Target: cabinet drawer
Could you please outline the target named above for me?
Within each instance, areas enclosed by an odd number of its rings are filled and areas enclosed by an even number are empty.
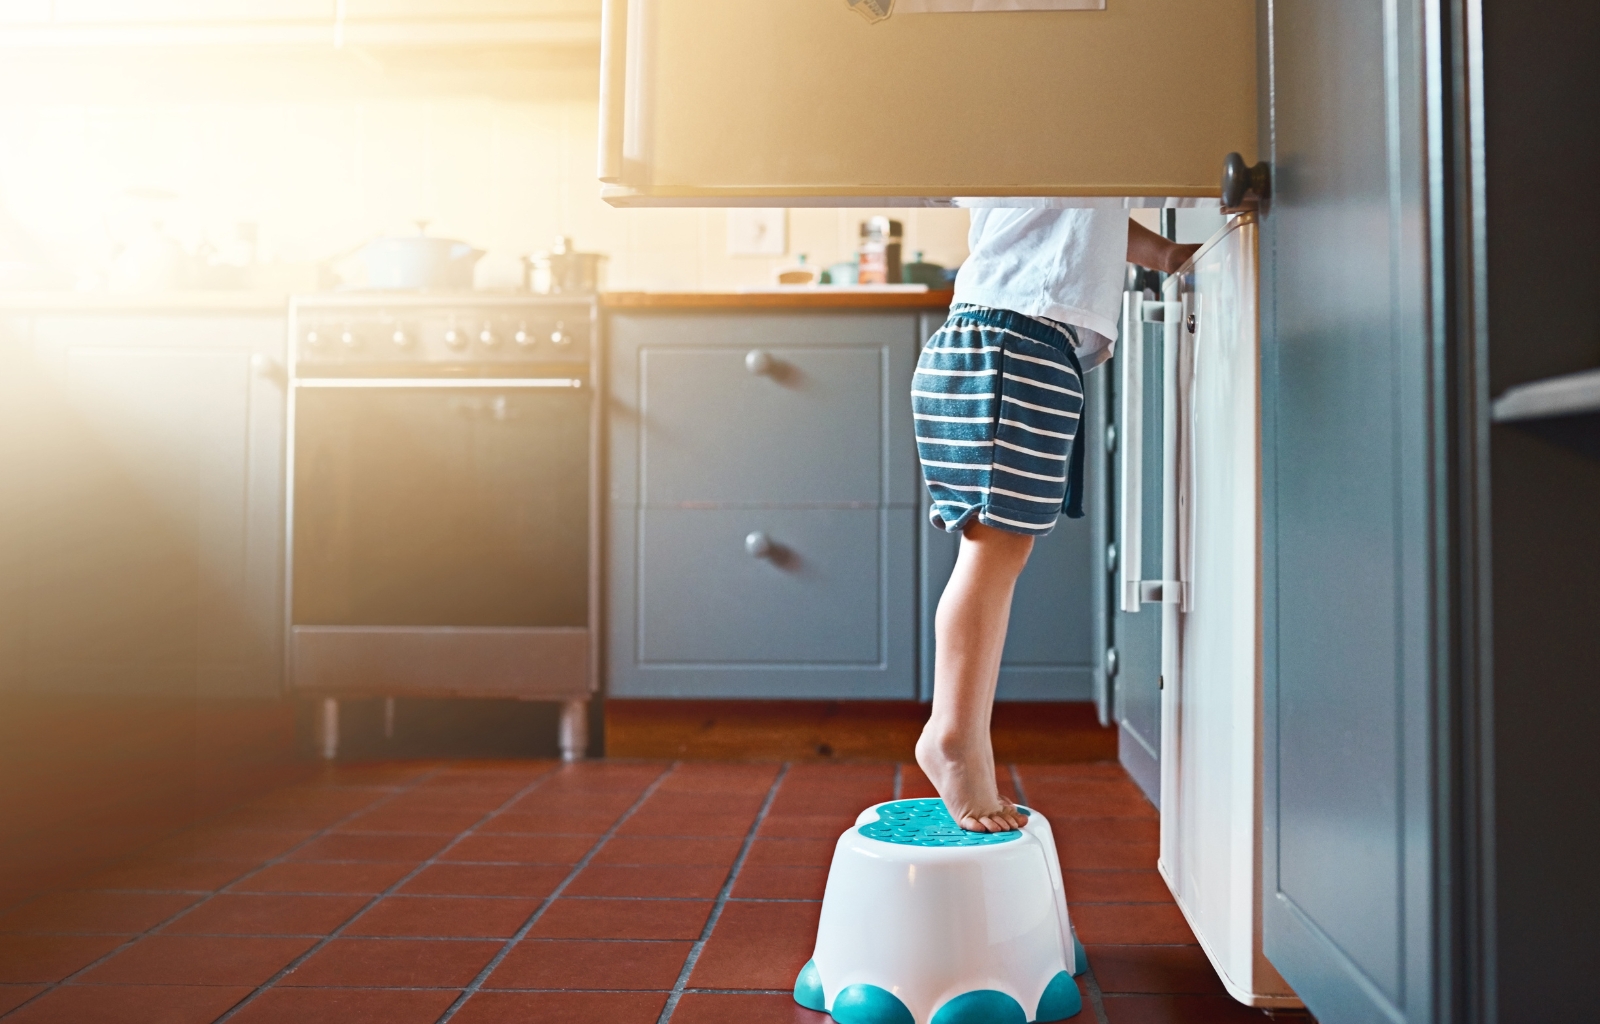
[[[668,663],[867,666],[884,661],[885,553],[886,512],[874,509],[748,510],[648,509],[639,512],[638,591],[639,595],[638,660],[642,665]],[[769,538],[773,550],[764,557],[747,551],[747,537],[758,532]]]
[[[885,442],[884,355],[879,348],[754,347],[646,348],[640,352],[640,484],[645,505],[716,504],[879,504],[883,499],[883,457]]]

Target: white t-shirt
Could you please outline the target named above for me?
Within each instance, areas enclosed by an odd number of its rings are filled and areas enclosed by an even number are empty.
[[[953,301],[988,306],[1071,324],[1079,329],[1078,359],[1087,370],[1112,357],[1125,279],[1129,213],[1120,202],[1087,208],[973,206],[969,236],[969,256],[957,272]]]

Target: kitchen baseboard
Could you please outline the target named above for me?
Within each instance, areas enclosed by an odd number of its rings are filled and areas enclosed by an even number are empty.
[[[616,758],[667,758],[691,760],[769,761],[912,760],[914,744],[930,708],[919,702],[641,700],[613,699],[605,701],[606,756]],[[997,762],[1042,764],[1116,760],[1116,730],[1100,726],[1092,703],[1006,703],[996,704],[991,725]]]

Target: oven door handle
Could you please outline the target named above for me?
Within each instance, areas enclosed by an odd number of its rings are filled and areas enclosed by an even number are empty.
[[[586,386],[582,378],[297,378],[290,383],[298,388],[363,389],[489,389],[502,390],[525,389],[577,389]]]

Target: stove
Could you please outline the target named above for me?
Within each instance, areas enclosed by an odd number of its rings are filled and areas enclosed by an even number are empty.
[[[551,699],[562,703],[562,755],[580,758],[587,746],[587,702],[598,687],[599,595],[598,465],[600,352],[594,301],[524,296],[345,294],[296,298],[290,306],[288,583],[286,606],[290,687],[319,700],[323,755],[336,756],[340,698],[382,696],[391,722],[395,696]]]

